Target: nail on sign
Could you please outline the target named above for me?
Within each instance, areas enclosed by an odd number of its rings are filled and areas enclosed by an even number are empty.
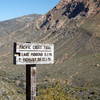
[[[14,53],[15,63],[19,65],[34,64],[53,64],[54,62],[54,44],[47,44],[33,43],[16,43],[15,50],[14,48],[15,52]]]

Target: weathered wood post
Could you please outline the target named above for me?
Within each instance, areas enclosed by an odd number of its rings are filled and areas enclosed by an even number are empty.
[[[35,100],[36,96],[36,65],[34,64],[32,65],[26,65],[26,100]]]
[[[36,67],[31,67],[31,100],[36,100]]]

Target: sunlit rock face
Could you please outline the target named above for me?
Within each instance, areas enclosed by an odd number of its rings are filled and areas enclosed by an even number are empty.
[[[40,19],[42,20],[38,20],[38,25],[36,26],[41,27],[39,28],[45,31],[47,31],[51,29],[58,28],[56,29],[63,27],[63,26],[66,21],[68,22],[68,20],[73,19],[80,19],[84,17],[89,17],[94,16],[100,12],[100,1],[98,0],[61,0],[54,8],[45,15],[43,15]]]

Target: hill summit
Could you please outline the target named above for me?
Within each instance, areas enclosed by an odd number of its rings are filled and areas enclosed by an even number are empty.
[[[100,1],[98,0],[61,0],[60,3],[55,7],[58,9],[62,9],[66,8],[66,12],[64,14],[68,16],[70,18],[76,17],[79,13],[80,14],[83,16],[87,15],[94,14],[98,13],[100,10]]]
[[[47,30],[51,29],[55,27],[58,28],[62,27],[65,21],[69,19],[80,19],[84,17],[89,18],[87,17],[92,17],[98,14],[99,14],[100,10],[100,0],[61,0],[54,8],[45,15],[42,16],[39,25],[40,23],[40,28],[46,27],[46,31]]]

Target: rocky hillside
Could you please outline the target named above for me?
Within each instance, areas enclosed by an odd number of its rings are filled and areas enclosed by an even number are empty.
[[[79,19],[85,17],[92,17],[99,13],[100,11],[100,1],[98,0],[61,0],[59,4],[45,15],[41,18],[42,22],[42,23],[40,27],[42,28],[46,28],[46,30],[52,29],[53,27],[53,30],[55,26],[57,29],[58,29],[64,26],[64,23],[66,23],[66,20],[73,19]]]
[[[58,78],[64,78],[74,82],[71,83],[71,84],[75,84],[74,83],[79,85],[90,84],[94,84],[98,85],[100,84],[100,80],[99,77],[97,78],[100,72],[99,73],[100,63],[100,37],[100,1],[98,0],[61,0],[60,3],[45,15],[44,15],[36,21],[38,21],[37,27],[38,25],[38,29],[42,31],[42,35],[39,39],[40,42],[54,43],[55,45],[55,64],[53,65],[49,65],[49,67],[45,66],[43,69],[41,66],[39,73],[41,73],[40,76],[40,78],[42,73],[43,77]],[[48,72],[47,75],[47,76],[43,73]]]
[[[56,80],[60,80],[61,82],[65,82],[69,85],[74,86],[88,87],[93,87],[97,89],[99,89],[100,83],[100,71],[100,0],[61,0],[58,5],[57,5],[50,11],[47,14],[43,15],[32,15],[26,16],[19,18],[13,19],[8,21],[0,22],[0,79],[2,83],[7,83],[9,87],[12,83],[14,88],[15,86],[19,89],[20,88],[25,90],[25,66],[17,66],[13,65],[13,42],[27,42],[25,41],[33,42],[54,43],[55,45],[55,64],[51,65],[37,65],[38,70],[37,75],[38,73],[37,77],[38,83],[50,81],[48,82],[52,82]],[[17,93],[21,92],[16,90],[14,93],[19,92]],[[23,95],[22,91],[21,93],[21,97]],[[86,99],[81,99],[84,100],[88,100]],[[2,91],[1,88],[0,91]]]

